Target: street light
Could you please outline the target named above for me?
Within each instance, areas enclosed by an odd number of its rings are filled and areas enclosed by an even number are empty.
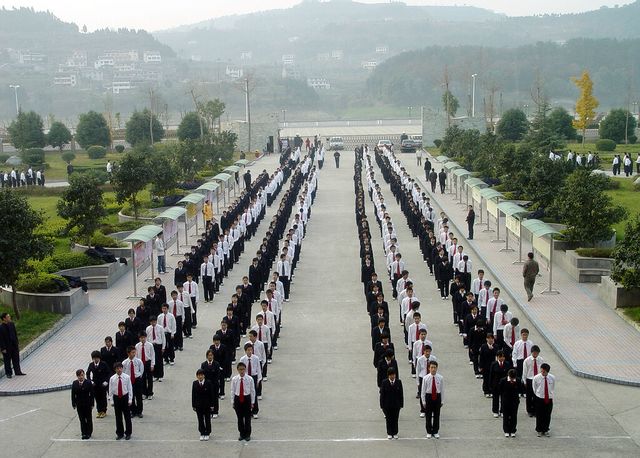
[[[410,106],[407,107],[409,114],[409,119],[411,119],[412,115],[412,111],[414,107]]]
[[[475,118],[475,98],[476,84],[476,80],[477,74],[472,74],[472,118]]]
[[[14,89],[15,97],[16,110],[16,114],[19,115],[19,111],[18,92],[18,88],[20,88],[20,85],[16,85],[9,85],[10,88]]]

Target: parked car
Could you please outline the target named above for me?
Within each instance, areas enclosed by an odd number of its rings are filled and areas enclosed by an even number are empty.
[[[386,139],[382,139],[378,141],[377,146],[379,149],[383,149],[385,146],[391,149],[393,146],[393,142],[390,140]]]
[[[417,149],[422,148],[422,135],[412,135],[402,141],[401,146],[401,152],[406,153],[414,153]]]
[[[341,137],[330,137],[329,140],[329,150],[342,150],[344,149],[344,145],[343,138]]]

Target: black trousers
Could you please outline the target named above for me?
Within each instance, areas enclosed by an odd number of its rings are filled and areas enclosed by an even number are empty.
[[[262,381],[258,382],[258,377],[253,375],[250,377],[252,377],[254,381],[254,385],[256,388],[256,397],[258,394],[258,392],[261,396],[262,392],[262,387],[261,382]],[[252,414],[257,415],[259,412],[259,406],[257,398],[256,398],[255,402],[251,411]]]
[[[138,377],[132,385],[133,389],[133,402],[131,406],[131,415],[138,415],[143,413],[143,377]]]
[[[517,417],[519,405],[519,401],[516,401],[515,404],[509,403],[503,405],[503,432],[512,434],[516,433],[517,427]]]
[[[173,340],[174,348],[174,350],[181,349],[183,348],[183,317],[181,316],[177,316],[175,317],[176,321],[176,333]]]
[[[91,436],[93,431],[92,414],[92,406],[77,406],[77,411],[81,429],[81,436]]]
[[[244,402],[240,403],[239,396],[235,396],[233,405],[236,413],[239,433],[240,437],[244,439],[251,436],[251,402],[250,395],[244,397]]]
[[[96,384],[94,387],[94,395],[96,403],[97,412],[107,412],[107,394],[108,388],[104,386]]]
[[[437,182],[434,181],[430,182],[431,186],[431,192],[434,193],[436,192],[436,183]]]
[[[213,300],[214,296],[214,288],[212,278],[211,276],[203,276],[204,299],[204,300],[209,301]]]
[[[173,337],[172,337],[171,333],[165,333],[165,337],[167,344],[166,348],[163,355],[164,361],[169,362],[173,362],[175,358],[174,341]]]
[[[5,368],[5,374],[9,376],[14,374],[14,369],[16,374],[21,374],[19,348],[13,348],[7,349],[6,353],[3,353],[4,364]]]
[[[549,398],[549,402],[545,405],[544,399],[536,396],[535,407],[536,405],[536,432],[545,433],[549,431],[549,427],[551,418],[551,414],[553,409],[553,400]]]
[[[191,323],[192,327],[196,327],[197,325],[197,314],[196,316],[197,310],[197,301],[196,297],[191,297],[190,300],[191,298],[192,308],[191,306],[192,312]]]
[[[157,378],[163,378],[164,376],[163,353],[163,349],[161,344],[153,344],[155,355],[154,367],[153,376]]]
[[[532,383],[532,379],[526,379],[526,410],[529,415],[535,415],[535,395],[533,391]]]
[[[437,284],[440,291],[441,297],[445,298],[446,297],[448,296],[448,281],[446,281],[438,280]]]
[[[336,169],[337,168],[339,168],[339,164],[340,160],[339,158],[335,158]]]
[[[184,315],[183,334],[186,338],[187,337],[192,335],[192,311],[190,306],[184,308]]]
[[[501,397],[498,391],[498,386],[496,383],[496,386],[492,388],[492,411],[494,414],[498,414],[503,413],[503,407],[501,404]]]
[[[210,409],[204,408],[197,408],[196,413],[198,421],[198,429],[201,435],[207,435],[207,436],[211,434],[211,414]]]
[[[144,364],[144,372],[142,378],[142,394],[146,396],[153,396],[154,392],[153,391],[153,375],[151,369],[151,361],[147,360]]]
[[[440,393],[437,395],[436,400],[432,400],[430,394],[426,394],[425,410],[426,416],[426,429],[428,434],[437,434],[439,430],[440,423],[441,397]]]
[[[444,183],[440,183],[440,186],[441,194],[444,194],[445,192],[445,188],[446,184]]]
[[[398,407],[393,409],[384,409],[383,411],[385,415],[387,435],[398,435],[398,422],[400,410]]]
[[[284,291],[285,299],[289,299],[290,289],[290,281],[289,277],[285,276],[280,276],[280,281],[282,282]]]
[[[473,239],[474,235],[474,224],[472,223],[468,223],[468,239]]]
[[[130,408],[128,404],[128,395],[120,397],[114,396],[113,400],[114,406],[114,410],[116,422],[116,434],[119,438],[125,434],[128,435],[132,435],[132,430],[131,415]],[[124,420],[124,426],[123,423],[123,418]]]

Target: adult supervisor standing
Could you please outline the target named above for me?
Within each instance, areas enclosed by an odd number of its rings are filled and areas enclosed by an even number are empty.
[[[523,266],[524,287],[528,297],[529,302],[533,297],[533,289],[535,282],[537,276],[539,272],[539,267],[538,263],[534,259],[534,254],[531,252],[529,252],[527,262],[526,260]]]
[[[15,369],[15,375],[21,376],[26,375],[21,371],[20,364],[19,343],[15,324],[11,321],[11,317],[9,313],[3,313],[0,316],[1,321],[0,326],[0,348],[4,361],[6,378],[12,378]]]
[[[336,168],[339,168],[340,157],[340,153],[339,151],[335,151],[334,154],[334,156]]]

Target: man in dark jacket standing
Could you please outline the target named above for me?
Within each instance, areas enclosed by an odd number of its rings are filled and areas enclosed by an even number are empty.
[[[469,205],[466,220],[468,227],[468,240],[473,240],[474,233],[475,213],[475,212],[472,205]]]
[[[447,177],[447,175],[443,168],[441,171],[438,175],[438,180],[441,192],[441,194],[445,194],[445,189]]]
[[[386,421],[387,439],[398,439],[398,424],[399,414],[404,405],[404,400],[402,382],[397,377],[397,370],[392,367],[387,370],[387,379],[384,380],[380,388],[380,406],[383,411]]]
[[[84,370],[78,369],[76,372],[77,379],[73,382],[71,390],[71,397],[72,407],[77,410],[81,428],[81,437],[84,441],[90,438],[93,431],[92,416],[92,412],[94,405],[94,396],[92,383],[86,379]]]
[[[432,167],[432,163],[430,162],[428,158],[426,158],[424,163],[425,177],[428,181],[429,180],[430,174]]]
[[[19,342],[15,325],[11,320],[10,314],[5,312],[0,315],[1,324],[0,325],[0,350],[3,356],[5,368],[5,373],[8,378],[12,378],[15,369],[15,375],[22,376],[26,374],[21,371],[20,365]]]

